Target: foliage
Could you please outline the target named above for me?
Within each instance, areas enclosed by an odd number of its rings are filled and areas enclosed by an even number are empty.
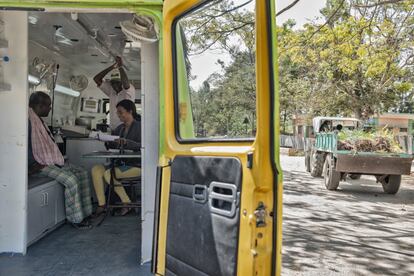
[[[210,76],[200,89],[191,93],[195,128],[198,137],[213,136],[221,136],[240,137],[251,136],[255,126],[255,73],[254,61],[249,54],[245,52],[241,52],[236,56],[234,61],[228,66],[222,65],[224,75],[215,74]]]
[[[227,1],[213,2],[211,6],[208,6],[198,12],[194,13],[184,22],[183,27],[186,31],[186,37],[190,40],[188,41],[189,55],[191,56],[203,54],[206,50],[217,50],[219,53],[224,51],[232,55],[242,51],[247,51],[253,54],[254,48],[254,12],[244,9],[253,0],[246,0],[235,3],[232,1]]]
[[[217,62],[220,66],[221,70],[212,74],[205,80],[200,88],[190,87],[191,99],[196,137],[248,137],[254,135],[256,122],[255,110],[256,100],[254,36],[254,13],[244,8],[253,1],[248,0],[236,3],[229,1],[214,2],[209,8],[195,13],[179,23],[185,33],[188,64],[194,57],[210,53],[216,53],[229,58],[229,63],[217,58]],[[187,66],[187,70],[191,70],[191,66]]]
[[[412,97],[414,65],[414,35],[412,31],[414,27],[414,1],[407,1],[395,4],[378,6],[374,8],[356,8],[357,1],[330,0],[321,12],[325,17],[326,23],[322,25],[310,23],[300,30],[294,30],[294,24],[290,22],[278,28],[278,43],[280,51],[279,60],[280,72],[281,110],[293,115],[304,113],[311,116],[318,115],[336,115],[366,117],[375,114],[389,111],[410,110],[407,104]],[[399,108],[404,103],[405,108]]]
[[[279,79],[281,131],[286,131],[289,120],[298,115],[307,114],[310,118],[317,115],[328,116],[354,116],[364,119],[375,114],[392,111],[397,112],[412,112],[414,108],[414,31],[414,0],[392,1],[385,5],[373,0],[327,0],[326,5],[321,11],[323,23],[311,22],[298,29],[292,19],[277,27],[277,45],[279,57]],[[224,53],[230,57],[230,61],[217,60],[222,70],[209,76],[201,88],[192,88],[191,94],[195,127],[198,136],[224,136],[241,137],[255,133],[255,78],[254,13],[243,8],[251,4],[251,0],[237,2],[229,1],[213,2],[209,9],[197,12],[182,24],[187,40],[187,54],[190,59],[210,51]]]
[[[352,130],[344,129],[343,131],[339,132],[337,136],[338,140],[338,149],[343,150],[349,150],[355,152],[384,152],[401,153],[402,150],[399,144],[396,140],[392,132],[384,128],[384,129],[372,131],[356,130]]]

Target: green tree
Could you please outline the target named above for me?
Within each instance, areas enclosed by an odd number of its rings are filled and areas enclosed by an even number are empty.
[[[282,130],[286,130],[288,121],[296,115],[307,114],[311,117],[317,115],[337,115],[362,117],[389,111],[412,111],[414,64],[414,0],[394,0],[388,1],[360,0],[328,0],[321,12],[324,23],[311,22],[298,30],[293,19],[277,27],[277,44],[279,56],[279,80]],[[254,132],[255,116],[255,82],[254,13],[242,9],[252,1],[235,4],[230,1],[216,3],[215,9],[198,13],[184,25],[188,39],[188,53],[190,57],[212,49],[226,52],[232,59],[226,64],[218,59],[222,67],[222,73],[210,75],[199,91],[191,91],[197,132],[205,136],[243,135],[247,132]],[[246,132],[246,121],[252,124]]]
[[[222,63],[223,74],[213,74],[204,82],[202,87],[197,91],[192,91],[191,95],[193,108],[193,113],[195,120],[195,128],[199,136],[227,136],[238,137],[251,136],[255,129],[255,113],[256,95],[254,58],[253,61],[249,52],[239,52],[235,57],[234,61],[227,66]],[[247,127],[244,123],[246,117],[250,123]]]
[[[289,86],[292,79],[289,75],[291,71],[282,67],[295,68],[302,85],[296,85],[298,94],[309,96],[309,100],[302,103],[301,111],[324,115],[354,115],[359,117],[387,111],[398,105],[402,95],[408,93],[412,88],[412,76],[413,34],[414,23],[413,14],[414,6],[403,3],[375,7],[376,10],[355,8],[353,2],[347,1],[334,0],[327,2],[327,7],[322,10],[327,22],[322,25],[312,23],[306,25],[303,30],[295,31],[282,31],[283,38],[279,38],[281,80],[287,77]],[[282,95],[290,89],[281,82]],[[301,104],[303,98],[295,97]]]
[[[231,1],[224,1],[213,3],[209,9],[197,11],[184,21],[180,22],[182,29],[182,37],[186,37],[186,47],[187,63],[191,63],[192,58],[207,53],[220,53],[226,61],[217,58],[217,62],[220,66],[221,70],[210,75],[199,89],[191,89],[191,101],[193,113],[195,131],[198,137],[242,137],[251,136],[255,131],[256,120],[255,115],[256,104],[255,63],[254,13],[246,8],[252,1],[248,0],[235,3]],[[187,66],[188,73],[192,66]]]

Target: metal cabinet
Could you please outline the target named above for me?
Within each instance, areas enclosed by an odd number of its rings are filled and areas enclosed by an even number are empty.
[[[64,187],[60,184],[56,183],[59,185],[54,185],[54,199],[56,200],[55,203],[55,225],[56,225],[62,222],[66,219],[65,208],[64,191]]]
[[[63,187],[55,181],[50,181],[48,182],[30,189],[28,193],[28,216],[27,220],[28,224],[28,235],[27,240],[29,245],[36,241],[56,228],[61,223],[65,220],[64,193]]]
[[[45,198],[43,192],[34,192],[29,190],[28,199],[28,216],[27,220],[28,230],[28,235],[27,240],[29,244],[33,242],[43,231],[42,212],[44,208],[44,202]]]

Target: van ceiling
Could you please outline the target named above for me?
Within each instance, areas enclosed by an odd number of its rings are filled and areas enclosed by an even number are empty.
[[[63,82],[67,82],[72,75],[84,74],[90,78],[100,71],[112,64],[114,60],[111,53],[122,57],[127,70],[127,74],[131,80],[140,80],[140,50],[135,44],[128,40],[119,27],[119,22],[132,19],[132,14],[120,13],[75,13],[77,14],[63,13],[31,12],[28,19],[29,23],[29,72],[39,77],[31,65],[34,58],[37,57],[51,62],[53,61],[60,64],[59,79]]]

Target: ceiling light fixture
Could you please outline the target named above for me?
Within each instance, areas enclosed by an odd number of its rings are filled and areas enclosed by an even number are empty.
[[[56,85],[55,90],[56,91],[66,95],[74,97],[78,97],[80,96],[80,92],[74,90],[64,86],[60,85]],[[40,79],[34,76],[30,75],[28,75],[28,79],[29,83],[36,85],[39,85],[40,83]]]
[[[36,85],[39,85],[40,83],[40,82],[39,78],[35,77],[31,75],[28,75],[28,79],[29,83]]]
[[[74,90],[66,87],[65,86],[57,85],[56,84],[55,91],[65,94],[69,96],[78,97],[80,96],[80,92]]]

